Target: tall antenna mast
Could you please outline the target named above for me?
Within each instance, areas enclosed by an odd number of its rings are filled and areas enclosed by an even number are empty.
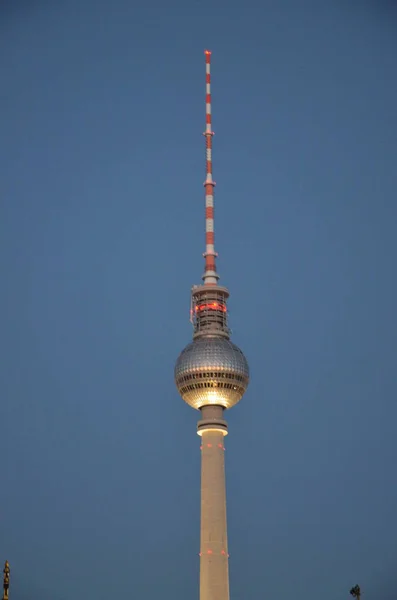
[[[204,255],[205,259],[205,272],[203,276],[204,285],[216,285],[220,276],[216,272],[216,267],[215,260],[217,256],[214,247],[214,191],[215,183],[212,177],[212,138],[214,134],[212,130],[211,103],[211,75],[210,71],[211,63],[211,51],[205,49],[206,69],[206,128],[204,134],[206,142],[206,178],[204,183],[205,191],[206,223],[206,247]]]
[[[219,276],[216,270],[216,260],[217,254],[214,247],[214,184],[212,170],[212,138],[214,134],[212,130],[211,91],[211,51],[205,49],[206,85],[206,127],[204,133],[206,144],[206,178],[204,182],[205,192],[205,213],[206,245],[204,254],[205,262],[205,271],[202,277],[204,284],[192,287],[191,306],[191,320],[194,330],[194,338],[209,335],[218,335],[228,338],[230,333],[227,321],[227,301],[229,294],[227,288],[218,285]]]

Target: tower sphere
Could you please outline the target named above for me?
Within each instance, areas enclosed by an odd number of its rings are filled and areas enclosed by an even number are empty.
[[[214,336],[207,336],[197,339],[187,345],[178,357],[175,367],[175,381],[179,392],[185,402],[197,410],[208,405],[218,405],[226,409],[230,408],[239,402],[246,391],[249,381],[249,369],[247,361],[242,351],[228,339]]]

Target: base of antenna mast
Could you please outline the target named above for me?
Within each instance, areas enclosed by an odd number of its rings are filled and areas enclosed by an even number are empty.
[[[230,333],[227,322],[227,302],[229,295],[227,288],[219,286],[215,283],[209,284],[192,287],[191,319],[194,329],[194,338],[206,335],[214,335],[228,338]]]

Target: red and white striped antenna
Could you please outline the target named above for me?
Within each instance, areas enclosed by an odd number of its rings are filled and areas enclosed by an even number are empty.
[[[214,247],[214,184],[212,170],[212,140],[214,133],[212,129],[211,102],[211,75],[210,71],[211,61],[211,51],[205,49],[206,75],[206,127],[204,133],[206,144],[206,177],[204,182],[205,192],[205,217],[206,239],[205,251],[203,255],[205,259],[205,270],[202,277],[203,285],[192,287],[190,318],[194,329],[193,339],[203,336],[214,335],[229,338],[230,334],[228,323],[227,301],[229,297],[229,293],[226,287],[218,285],[219,276],[216,270],[216,262],[217,254]]]
[[[206,128],[204,134],[206,142],[206,178],[204,184],[205,189],[206,241],[206,247],[204,255],[205,259],[205,271],[203,277],[204,285],[216,285],[220,276],[216,273],[216,265],[215,260],[217,256],[214,247],[214,191],[215,183],[212,177],[212,138],[214,134],[212,130],[211,107],[211,75],[210,71],[211,61],[211,51],[205,49],[206,71]]]

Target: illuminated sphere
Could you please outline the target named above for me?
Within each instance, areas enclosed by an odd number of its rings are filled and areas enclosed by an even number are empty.
[[[175,367],[175,381],[179,392],[185,402],[195,409],[208,405],[220,405],[226,409],[230,408],[239,402],[246,391],[249,381],[249,369],[247,361],[241,350],[227,338],[209,336],[196,339],[185,348],[178,357]]]

